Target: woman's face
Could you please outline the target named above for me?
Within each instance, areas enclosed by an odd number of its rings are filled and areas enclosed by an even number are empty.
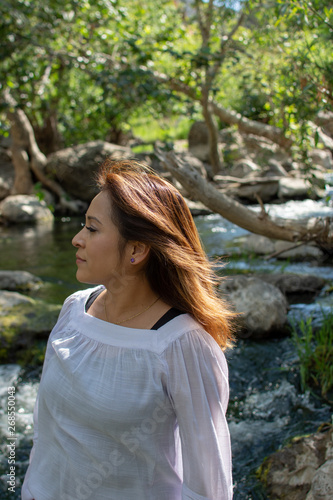
[[[72,243],[77,249],[76,258],[77,269],[76,278],[81,282],[91,284],[102,284],[107,287],[118,288],[125,284],[124,265],[126,264],[126,255],[129,251],[128,246],[125,247],[123,255],[119,256],[119,243],[121,239],[118,229],[112,221],[111,216],[112,207],[107,192],[100,192],[92,201],[86,214],[86,224],[78,234],[73,238]],[[127,260],[131,260],[129,254]]]

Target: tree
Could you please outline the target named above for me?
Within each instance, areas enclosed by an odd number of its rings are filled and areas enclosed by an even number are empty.
[[[149,1],[144,9],[141,2],[134,1],[129,4],[115,0],[100,0],[79,2],[75,0],[25,0],[0,3],[0,34],[5,43],[0,48],[0,78],[2,90],[9,88],[13,97],[28,117],[44,152],[49,153],[63,145],[67,146],[92,139],[104,139],[111,130],[117,135],[127,124],[129,117],[153,98],[155,111],[170,99],[170,92],[160,92],[158,83],[140,68],[148,58],[138,45],[140,31],[151,26],[159,26],[154,2]],[[50,139],[47,144],[41,140],[47,135]],[[161,0],[161,8],[171,2]],[[158,36],[164,37],[162,28]],[[169,26],[163,29],[172,31]]]
[[[321,5],[318,0],[308,3],[303,0],[268,1],[263,9],[261,0],[195,0],[188,2],[169,0],[126,1],[122,0],[15,0],[5,1],[0,4],[0,36],[7,42],[0,47],[0,76],[3,111],[13,126],[12,134],[18,146],[15,152],[16,164],[28,166],[25,179],[26,187],[16,183],[16,189],[31,189],[31,170],[36,178],[41,178],[42,168],[34,170],[34,161],[41,157],[35,148],[33,134],[37,139],[35,145],[47,153],[63,144],[67,146],[93,139],[104,139],[111,130],[114,136],[127,127],[130,118],[143,112],[147,115],[172,113],[174,104],[191,117],[202,115],[208,126],[210,141],[210,155],[214,173],[220,171],[221,159],[218,144],[218,126],[233,124],[248,133],[265,136],[287,149],[304,143],[304,137],[309,138],[308,122],[314,117],[318,103],[314,97],[320,92],[320,107],[327,110],[331,93],[331,55],[324,43],[331,35],[332,11],[327,0]],[[28,135],[24,115],[32,126]],[[49,141],[43,144],[41,138],[48,135]],[[259,224],[267,230],[268,224]],[[307,73],[311,81],[308,86]]]

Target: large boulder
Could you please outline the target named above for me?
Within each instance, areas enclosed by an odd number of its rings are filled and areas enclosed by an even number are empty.
[[[305,437],[295,438],[291,443],[267,458],[259,470],[258,474],[265,486],[269,498],[274,498],[282,500],[331,500],[333,497],[333,428],[329,425],[325,425],[322,430],[312,435]]]
[[[44,201],[40,201],[36,196],[30,195],[12,195],[4,199],[0,204],[0,217],[2,221],[9,224],[32,223],[44,223],[48,224],[53,223],[54,217],[50,209],[49,209]]]
[[[43,301],[30,298],[16,292],[4,291],[0,291],[0,362],[30,362],[36,353],[36,342],[42,340],[46,340],[57,319],[61,306],[46,303]]]
[[[285,333],[285,329],[287,322],[287,312],[288,306],[286,298],[278,288],[271,284],[254,277],[240,276],[231,276],[224,280],[220,285],[220,292],[234,307],[236,312],[240,314],[240,322],[243,330],[239,333],[239,337],[265,338],[267,337],[280,336]]]
[[[298,301],[307,302],[312,301],[319,292],[324,288],[326,281],[319,276],[306,274],[302,275],[294,273],[267,273],[265,274],[257,274],[256,277],[277,287],[287,298],[289,303],[294,303]]]
[[[4,270],[0,270],[0,289],[4,290],[13,291],[25,291],[37,288],[41,283],[41,279],[34,275],[26,271],[18,271]]]
[[[90,142],[58,151],[48,156],[48,161],[46,167],[46,173],[56,178],[61,185],[68,194],[75,198],[88,202],[99,192],[95,181],[95,176],[101,163],[108,157],[115,159],[134,157],[130,148],[119,146],[103,141],[92,141]]]

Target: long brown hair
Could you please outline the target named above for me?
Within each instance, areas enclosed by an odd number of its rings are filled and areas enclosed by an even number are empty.
[[[214,272],[212,266],[203,250],[198,233],[188,206],[179,191],[169,182],[159,176],[146,165],[131,159],[117,160],[107,159],[101,166],[98,178],[99,188],[109,194],[112,205],[113,221],[117,226],[123,241],[141,241],[150,247],[149,257],[145,270],[147,278],[154,292],[169,305],[192,315],[213,338],[224,348],[231,346],[233,338],[231,325],[234,314],[229,306],[218,296],[216,288],[219,279]]]

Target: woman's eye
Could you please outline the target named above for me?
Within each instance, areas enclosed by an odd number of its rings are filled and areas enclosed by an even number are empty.
[[[88,231],[92,232],[96,232],[97,230],[91,227],[86,225],[87,224],[81,223],[81,226],[86,228]]]

